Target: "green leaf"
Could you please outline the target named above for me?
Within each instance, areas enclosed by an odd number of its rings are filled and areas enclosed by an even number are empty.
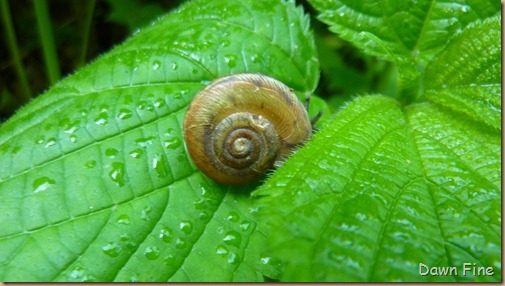
[[[501,18],[499,15],[482,21],[477,22],[469,26],[451,40],[444,51],[438,55],[426,69],[426,97],[430,100],[464,113],[499,130],[501,126],[501,47],[500,43],[501,35]]]
[[[253,194],[263,196],[261,213],[271,226],[269,241],[270,250],[286,265],[281,281],[501,281],[501,246],[500,137],[497,131],[470,120],[460,114],[430,103],[412,105],[403,111],[394,100],[378,96],[369,96],[356,99],[323,128],[261,187]],[[419,274],[420,263],[433,267],[456,266],[459,270],[459,276],[423,276]],[[494,276],[462,275],[463,262],[494,268]]]
[[[419,58],[423,63],[446,45],[447,41],[452,35],[465,28],[468,24],[480,19],[485,19],[496,14],[500,11],[500,2],[489,0],[453,1],[449,2],[437,0],[396,1],[390,0],[385,1],[367,0],[360,1],[344,0],[308,0],[321,13],[319,19],[330,25],[330,29],[368,53],[383,58],[396,61],[409,60],[413,58]]]
[[[188,2],[179,9],[142,30],[126,42],[61,82],[23,108],[0,127],[0,261],[0,281],[262,281],[264,276],[276,279],[280,270],[278,262],[261,251],[267,229],[258,227],[255,215],[257,208],[247,193],[252,187],[240,190],[219,185],[200,174],[185,152],[181,127],[186,108],[192,98],[208,81],[223,75],[246,71],[268,74],[284,82],[302,96],[312,94],[318,79],[318,63],[308,18],[291,2],[267,1],[246,1],[234,2],[214,0]]]

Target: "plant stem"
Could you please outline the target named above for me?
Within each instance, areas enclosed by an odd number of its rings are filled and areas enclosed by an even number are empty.
[[[51,85],[56,83],[61,77],[58,60],[56,55],[56,51],[51,27],[50,26],[50,20],[46,0],[33,0],[38,27],[41,44],[43,50],[44,58],[46,66],[46,70],[48,74]]]
[[[12,20],[9,7],[7,0],[0,0],[0,7],[2,20],[6,31],[6,41],[8,45],[9,50],[13,59],[16,73],[19,80],[22,92],[19,95],[19,101],[22,103],[26,103],[31,99],[32,95],[31,91],[21,59],[18,44],[15,36],[14,31]]]
[[[77,63],[77,67],[80,67],[84,65],[86,61],[86,59],[89,43],[89,37],[93,15],[96,0],[90,0],[92,1],[87,1],[87,3],[85,19],[84,27],[82,35],[82,48],[79,60]]]

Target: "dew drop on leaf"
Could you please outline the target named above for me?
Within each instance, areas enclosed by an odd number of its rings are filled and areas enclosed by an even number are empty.
[[[143,150],[141,149],[136,149],[130,152],[129,153],[130,156],[137,159],[141,157],[143,154]]]
[[[71,280],[83,282],[93,281],[95,280],[93,276],[85,272],[84,268],[77,266],[79,267],[75,267],[68,275],[68,278]]]
[[[164,264],[170,267],[175,266],[176,260],[175,262],[175,257],[173,255],[169,255],[163,259]]]
[[[112,158],[116,157],[119,152],[117,149],[113,148],[108,148],[107,150],[106,148],[105,155],[107,156],[111,158]]]
[[[227,54],[229,55],[225,55],[225,61],[230,69],[231,68],[232,68],[236,66],[236,56],[231,54]]]
[[[230,245],[237,247],[239,247],[241,243],[242,239],[242,235],[240,233],[233,231],[228,231],[223,239],[223,242],[224,240],[225,244]]]
[[[95,124],[99,125],[103,125],[102,126],[107,124],[108,122],[108,117],[107,113],[103,112],[99,114],[97,118],[95,118]]]
[[[239,263],[239,256],[234,252],[230,252],[228,258],[227,262],[230,264],[235,265],[238,263]]]
[[[46,143],[45,146],[47,148],[55,145],[56,143],[56,139],[54,138],[49,138]]]
[[[161,157],[158,153],[153,159],[153,165],[152,165],[155,170],[158,177],[160,178],[164,178],[168,176],[169,170],[168,164],[165,155],[161,155]]]
[[[109,176],[113,182],[115,182],[119,187],[123,187],[125,184],[126,179],[125,174],[125,168],[123,163],[119,162],[113,162],[112,165],[112,169],[109,173]]]
[[[121,108],[119,111],[118,118],[122,120],[124,120],[132,117],[133,114],[131,110],[126,108]]]
[[[242,221],[240,224],[240,229],[243,231],[248,231],[251,225],[252,224],[248,221]]]
[[[186,242],[186,241],[180,238],[178,238],[175,243],[177,249],[181,249],[185,248],[187,243]]]
[[[154,246],[150,246],[146,248],[144,252],[144,255],[147,259],[152,260],[156,259],[159,257],[160,251],[158,247]]]
[[[35,140],[36,145],[37,144],[43,144],[45,141],[45,137],[43,136],[41,136],[39,137]]]
[[[234,211],[230,211],[228,215],[227,220],[231,222],[237,222],[239,219],[239,215],[238,213]]]
[[[165,227],[160,230],[159,237],[163,242],[168,243],[172,241],[172,239],[173,239],[171,230],[169,228]]]
[[[207,221],[208,217],[209,217],[208,213],[204,212],[200,212],[198,216],[198,217],[200,220]]]
[[[69,138],[72,143],[76,143],[77,141],[77,136],[76,135],[73,135],[69,136]]]
[[[157,60],[153,62],[152,68],[153,70],[157,70],[159,69],[161,65],[160,61],[157,61]]]
[[[118,256],[122,251],[122,247],[116,242],[110,242],[106,244],[101,248],[101,249],[104,254],[112,258],[114,258]]]
[[[123,215],[118,216],[117,221],[117,223],[126,225],[130,224],[131,220],[130,222],[130,216],[126,214],[121,214]]]
[[[181,140],[177,137],[173,137],[168,140],[165,140],[163,143],[163,144],[166,149],[170,149],[172,150],[176,149],[182,145]]]
[[[165,104],[165,100],[161,98],[159,98],[155,100],[154,105],[157,108],[163,107]]]
[[[87,169],[91,169],[95,167],[96,165],[96,161],[94,160],[89,160],[91,161],[87,161],[84,165]]]
[[[153,139],[157,138],[154,136],[148,136],[150,137],[140,138],[134,141],[140,146],[143,147],[148,147],[146,146],[153,144]]]
[[[33,191],[36,193],[47,190],[50,186],[55,184],[56,182],[48,177],[43,176],[45,177],[40,177],[34,180],[32,184],[33,188]]]
[[[143,220],[148,221],[150,220],[150,216],[149,216],[152,211],[152,208],[150,206],[146,206],[146,208],[145,206],[141,212],[140,218]]]
[[[193,226],[191,222],[187,221],[181,221],[180,225],[179,226],[182,231],[187,235],[191,234],[192,230],[193,230]]]
[[[216,248],[216,254],[220,256],[224,256],[224,255],[228,254],[228,252],[227,248],[223,245],[218,245]]]

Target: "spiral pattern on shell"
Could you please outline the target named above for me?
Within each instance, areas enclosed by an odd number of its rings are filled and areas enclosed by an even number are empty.
[[[275,162],[287,158],[293,151],[310,137],[312,129],[309,117],[304,107],[293,92],[286,85],[275,79],[261,74],[251,73],[242,73],[229,75],[216,79],[198,93],[189,106],[184,121],[184,136],[187,149],[191,157],[200,170],[213,179],[221,183],[233,185],[244,184],[257,180],[265,175],[266,171],[273,169]]]

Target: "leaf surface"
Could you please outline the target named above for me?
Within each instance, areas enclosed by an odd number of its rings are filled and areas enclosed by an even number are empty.
[[[348,40],[367,53],[391,60],[396,61],[410,60],[415,58],[424,63],[446,45],[451,36],[465,28],[469,24],[480,19],[484,19],[497,14],[500,10],[500,2],[489,0],[456,1],[426,0],[404,1],[383,0],[379,1],[375,0],[354,1],[350,0],[310,0],[309,2],[321,13],[319,19],[328,24],[331,30],[337,33],[344,39]]]
[[[253,194],[263,196],[262,213],[273,229],[269,239],[270,250],[286,263],[282,281],[499,281],[501,277],[501,246],[500,137],[497,131],[469,120],[460,114],[430,103],[411,105],[404,112],[394,100],[379,96],[368,96],[357,99],[338,114],[333,121],[320,130],[304,148],[300,150],[259,189]],[[494,267],[494,276],[424,276],[419,274],[420,263],[431,266],[457,266],[461,274],[463,263],[474,263],[478,266]]]

